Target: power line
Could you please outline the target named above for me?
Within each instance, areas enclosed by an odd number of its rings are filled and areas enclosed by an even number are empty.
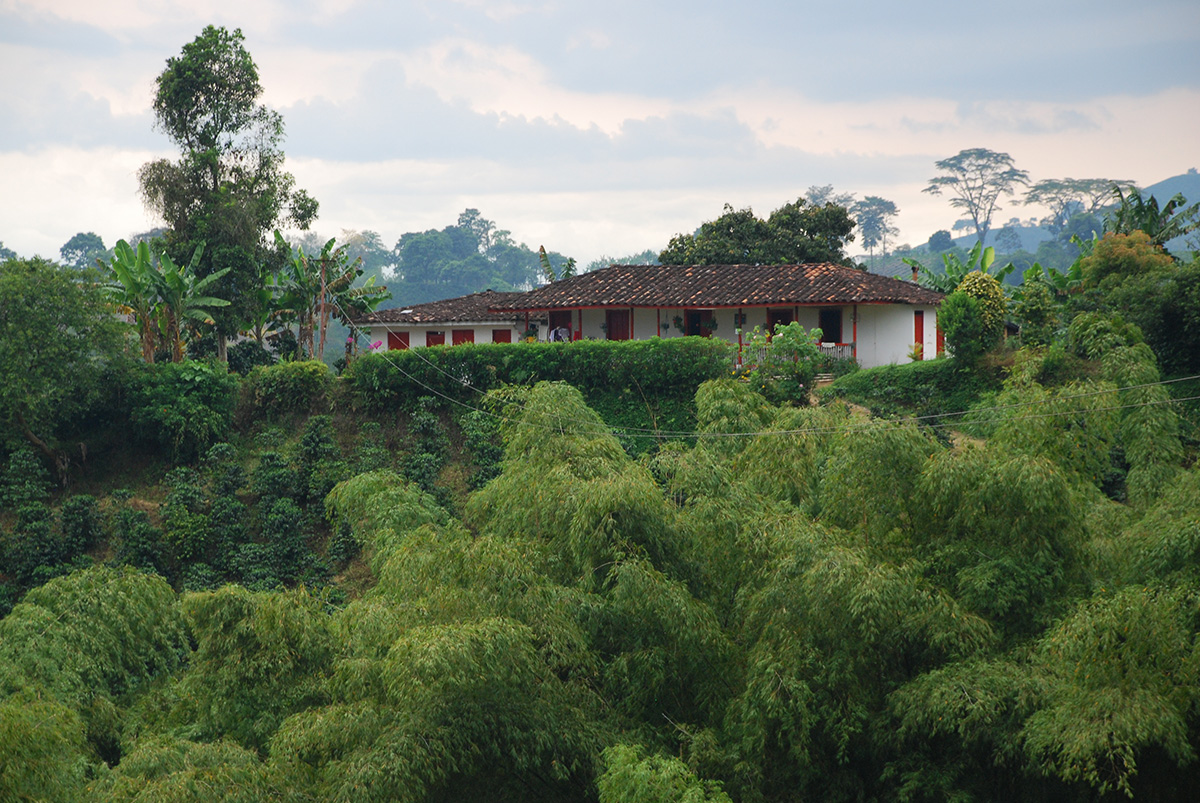
[[[937,422],[941,419],[971,415],[984,416],[998,411],[1012,410],[1152,387],[1199,379],[1199,375],[1171,379],[1114,388],[1104,388],[973,410],[964,410],[886,420],[890,423],[903,424],[913,423],[936,429],[948,428],[958,422]],[[613,436],[631,438],[684,438],[701,439],[816,434],[866,430],[879,425],[877,420],[865,424],[828,427],[809,427],[786,430],[766,430],[747,432],[709,432],[630,427],[608,427]],[[557,420],[558,424],[551,426],[522,419],[515,419],[456,399],[421,381],[381,352],[380,356],[399,373],[419,387],[460,407],[506,422],[536,426],[549,431],[561,431],[565,424],[588,425],[594,423],[546,412],[537,414],[543,419]],[[1198,399],[1199,395],[1093,408],[1089,410],[1076,409],[1021,416],[1022,420],[1048,418],[1162,405]],[[417,349],[411,349],[413,356],[464,388],[480,394],[488,392],[443,369],[420,353]],[[982,420],[971,422],[984,425],[1005,420],[998,418],[991,422]],[[349,329],[361,334],[362,328],[348,322]],[[334,301],[346,320],[345,311]],[[517,402],[524,412],[526,406]]]

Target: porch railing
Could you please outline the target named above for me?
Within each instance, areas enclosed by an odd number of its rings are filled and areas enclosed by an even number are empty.
[[[854,359],[855,343],[839,343],[837,344],[818,344],[819,349],[823,355],[832,359]],[[765,350],[752,351],[748,346],[738,350],[735,359],[735,365],[740,368],[745,364],[753,365],[762,363],[766,358]]]
[[[854,357],[854,343],[840,343],[836,344],[820,344],[819,347],[822,354],[834,359],[850,359]]]

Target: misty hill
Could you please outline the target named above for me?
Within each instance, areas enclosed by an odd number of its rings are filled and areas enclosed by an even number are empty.
[[[1010,201],[993,223],[993,228],[989,231],[985,244],[996,248],[998,257],[1014,254],[1014,261],[1021,262],[1015,255],[1024,252],[1025,258],[1042,258],[1038,248],[1055,237],[1046,227],[1037,224],[1032,215],[1022,220],[1010,214],[1021,209],[1020,205]],[[928,243],[923,243],[908,251],[879,255],[873,261],[865,254],[855,255],[855,259],[866,264],[871,272],[908,279],[912,269],[902,261],[902,257],[912,257],[928,264],[941,264],[936,255],[931,255]],[[1200,172],[1190,167],[1186,172],[1144,187],[1142,191],[1144,196],[1154,196],[1161,206],[1179,192],[1190,204],[1200,202]],[[976,243],[976,237],[973,231],[952,239],[953,246],[965,253]],[[1190,249],[1185,238],[1178,238],[1167,243],[1168,250],[1177,255],[1185,255]],[[1010,283],[1021,282],[1021,270],[1009,276]],[[1019,240],[1019,247],[1015,247],[1011,237],[1006,230]]]

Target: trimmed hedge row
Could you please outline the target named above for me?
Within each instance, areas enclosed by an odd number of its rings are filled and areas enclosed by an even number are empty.
[[[419,397],[432,395],[444,400],[465,401],[502,383],[527,384],[544,380],[566,381],[589,397],[626,389],[641,397],[691,397],[702,382],[730,374],[735,345],[716,338],[689,337],[626,342],[586,341],[565,344],[549,343],[482,344],[424,348],[366,355],[352,362],[342,376],[358,406],[375,411],[411,407]]]

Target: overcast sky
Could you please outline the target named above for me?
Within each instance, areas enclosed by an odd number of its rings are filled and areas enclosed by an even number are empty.
[[[945,199],[922,193],[937,160],[975,146],[1006,152],[1034,179],[1105,177],[1151,184],[1200,164],[1200,3],[1195,0],[1029,0],[984,4],[958,2],[615,0],[600,3],[551,0],[324,0],[277,2],[254,0],[0,0],[0,241],[20,254],[52,256],[77,231],[96,231],[107,244],[157,225],[138,201],[136,170],[150,159],[177,155],[153,126],[151,103],[155,77],[208,23],[241,29],[259,71],[265,102],[284,115],[288,169],[322,204],[315,231],[334,237],[343,229],[374,229],[390,247],[403,232],[448,226],[470,206],[536,250],[538,244],[587,261],[664,247],[671,236],[718,216],[726,202],[765,215],[815,185],[890,199],[899,207],[900,242],[918,244],[959,217]],[[997,213],[996,224],[1042,211],[1009,202]]]

